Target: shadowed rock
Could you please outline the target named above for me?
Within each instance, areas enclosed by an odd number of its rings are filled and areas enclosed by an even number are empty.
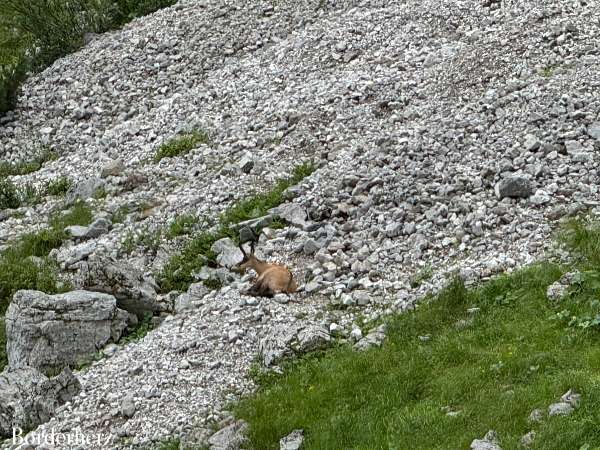
[[[7,437],[12,436],[13,426],[25,430],[34,428],[50,419],[54,414],[57,408],[77,395],[81,389],[80,383],[70,370],[66,369],[57,376],[52,378],[47,377],[35,369],[30,367],[5,369],[0,375],[0,437]]]
[[[98,292],[108,293],[116,297],[118,307],[136,315],[141,319],[148,313],[153,313],[161,309],[157,301],[157,286],[153,278],[145,275],[141,271],[127,263],[103,256],[94,256],[85,261],[79,263],[78,270],[73,282],[77,288]]]

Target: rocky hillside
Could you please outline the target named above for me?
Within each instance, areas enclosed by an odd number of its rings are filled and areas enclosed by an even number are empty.
[[[10,163],[32,159],[45,145],[59,156],[34,173],[9,177],[18,186],[41,186],[65,176],[74,182],[70,194],[86,199],[100,225],[100,232],[84,230],[51,253],[69,280],[81,279],[81,262],[110,259],[158,280],[168,258],[179,253],[194,234],[210,229],[223,212],[240,200],[271,189],[279,179],[289,177],[298,165],[311,161],[319,168],[287,192],[286,227],[266,232],[257,249],[266,257],[288,263],[304,288],[290,298],[258,299],[241,294],[248,280],[226,271],[219,272],[223,287],[210,293],[195,283],[186,295],[153,292],[163,324],[139,341],[102,350],[108,356],[76,374],[82,390],[34,433],[55,429],[72,436],[81,431],[110,439],[110,448],[130,448],[176,436],[200,442],[212,424],[228,420],[224,404],[253,387],[247,372],[269,341],[306,351],[330,340],[330,330],[360,342],[380,315],[404,310],[429,290],[439,288],[454,271],[470,283],[535,260],[549,248],[549,237],[558,219],[586,210],[597,214],[600,136],[599,58],[600,8],[596,1],[537,0],[483,4],[477,1],[336,1],[332,0],[226,1],[182,0],[174,6],[136,20],[123,29],[94,37],[84,49],[60,60],[25,84],[17,109],[1,121],[0,155]],[[19,236],[47,225],[52,211],[64,209],[65,199],[50,195],[42,203],[1,212],[0,241],[7,245]],[[162,143],[196,129],[207,135],[187,153],[158,160],[155,156]],[[196,216],[190,235],[167,237],[171,223],[182,214]],[[284,337],[272,335],[283,327],[290,332]]]

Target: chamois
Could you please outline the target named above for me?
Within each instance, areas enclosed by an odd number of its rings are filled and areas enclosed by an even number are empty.
[[[256,272],[258,276],[252,287],[248,291],[249,295],[264,296],[270,297],[278,293],[292,293],[296,291],[298,287],[290,270],[285,266],[275,263],[269,263],[258,259],[254,254],[255,246],[255,242],[251,242],[251,252],[248,254],[241,243],[239,247],[243,255],[243,259],[237,266],[243,271],[250,268]]]

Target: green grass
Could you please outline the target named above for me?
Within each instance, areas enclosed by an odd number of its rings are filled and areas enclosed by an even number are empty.
[[[157,446],[154,448],[157,450],[179,450],[180,448],[180,440],[176,439],[171,439],[161,443]]]
[[[195,225],[199,222],[199,218],[195,215],[191,214],[182,214],[175,218],[169,225],[169,229],[167,235],[171,239],[180,236],[185,235],[190,233]]]
[[[15,185],[8,179],[3,179],[5,180],[0,180],[0,210],[5,209],[15,209],[20,207],[22,203],[22,198]]]
[[[421,269],[410,278],[410,284],[412,288],[417,288],[421,286],[425,282],[429,281],[433,275],[433,269],[431,265],[427,265]]]
[[[119,343],[124,344],[141,340],[142,338],[146,336],[148,332],[152,330],[152,314],[146,314],[142,320],[138,324],[134,330],[133,330],[120,340]]]
[[[126,205],[121,205],[112,215],[112,221],[114,224],[119,223],[123,223],[127,217],[130,212],[130,208]]]
[[[73,180],[65,176],[61,176],[49,182],[46,188],[46,192],[50,195],[57,196],[63,196],[66,194],[73,184]]]
[[[199,232],[185,245],[181,252],[171,257],[158,277],[162,292],[168,292],[174,290],[185,291],[194,280],[194,276],[204,265],[214,265],[216,256],[211,250],[212,243],[222,238],[230,237],[237,242],[238,237],[233,226],[240,222],[265,215],[268,210],[280,204],[285,200],[284,193],[287,188],[297,184],[317,168],[309,162],[297,166],[293,171],[290,177],[278,180],[273,187],[265,192],[256,194],[233,205],[220,216],[219,223],[216,229]]]
[[[407,449],[440,450],[468,448],[473,438],[481,438],[490,428],[497,431],[504,449],[518,449],[520,437],[532,429],[537,433],[533,449],[553,450],[578,449],[586,444],[593,448],[600,446],[600,370],[600,266],[596,265],[600,247],[598,226],[581,226],[566,232],[571,249],[579,258],[577,266],[586,268],[586,274],[580,277],[562,302],[554,304],[545,297],[546,287],[559,278],[565,269],[550,263],[540,263],[510,275],[502,276],[468,291],[461,282],[455,281],[436,297],[424,301],[417,310],[393,318],[389,324],[388,338],[382,347],[358,353],[345,346],[288,363],[284,374],[263,378],[258,393],[242,401],[237,407],[236,414],[250,423],[252,449],[278,448],[279,439],[298,427],[306,432],[306,449]],[[529,425],[527,419],[532,409],[548,407],[571,387],[582,394],[581,406],[569,417],[546,418],[541,424]],[[447,416],[442,407],[461,412],[455,417]],[[429,341],[421,341],[418,336],[430,335]],[[467,312],[473,306],[481,309],[475,313]]]
[[[205,132],[198,130],[193,130],[193,131],[179,135],[161,145],[157,151],[154,158],[155,162],[157,162],[167,157],[176,157],[187,153],[200,144],[209,144],[209,137]]]
[[[65,177],[61,177],[42,186],[36,186],[31,183],[26,183],[18,188],[13,182],[8,179],[4,179],[0,180],[0,209],[15,209],[25,205],[33,205],[41,203],[46,195],[64,196],[72,184],[72,180]]]
[[[60,247],[67,237],[64,228],[71,225],[89,225],[93,217],[90,208],[84,203],[77,203],[67,212],[53,215],[50,220],[50,226],[36,232],[26,233],[0,254],[0,312],[4,311],[13,295],[18,289],[37,289],[46,292],[55,290],[57,269],[53,263],[46,258],[52,249]]]

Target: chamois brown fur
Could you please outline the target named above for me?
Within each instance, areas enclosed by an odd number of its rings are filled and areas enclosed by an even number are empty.
[[[240,248],[244,256],[243,261],[237,266],[244,271],[250,268],[254,270],[258,276],[248,293],[252,295],[263,296],[272,296],[278,293],[292,293],[296,291],[298,287],[291,272],[287,267],[280,264],[262,261],[254,255],[254,242],[251,245],[251,251],[248,255],[240,243]]]

